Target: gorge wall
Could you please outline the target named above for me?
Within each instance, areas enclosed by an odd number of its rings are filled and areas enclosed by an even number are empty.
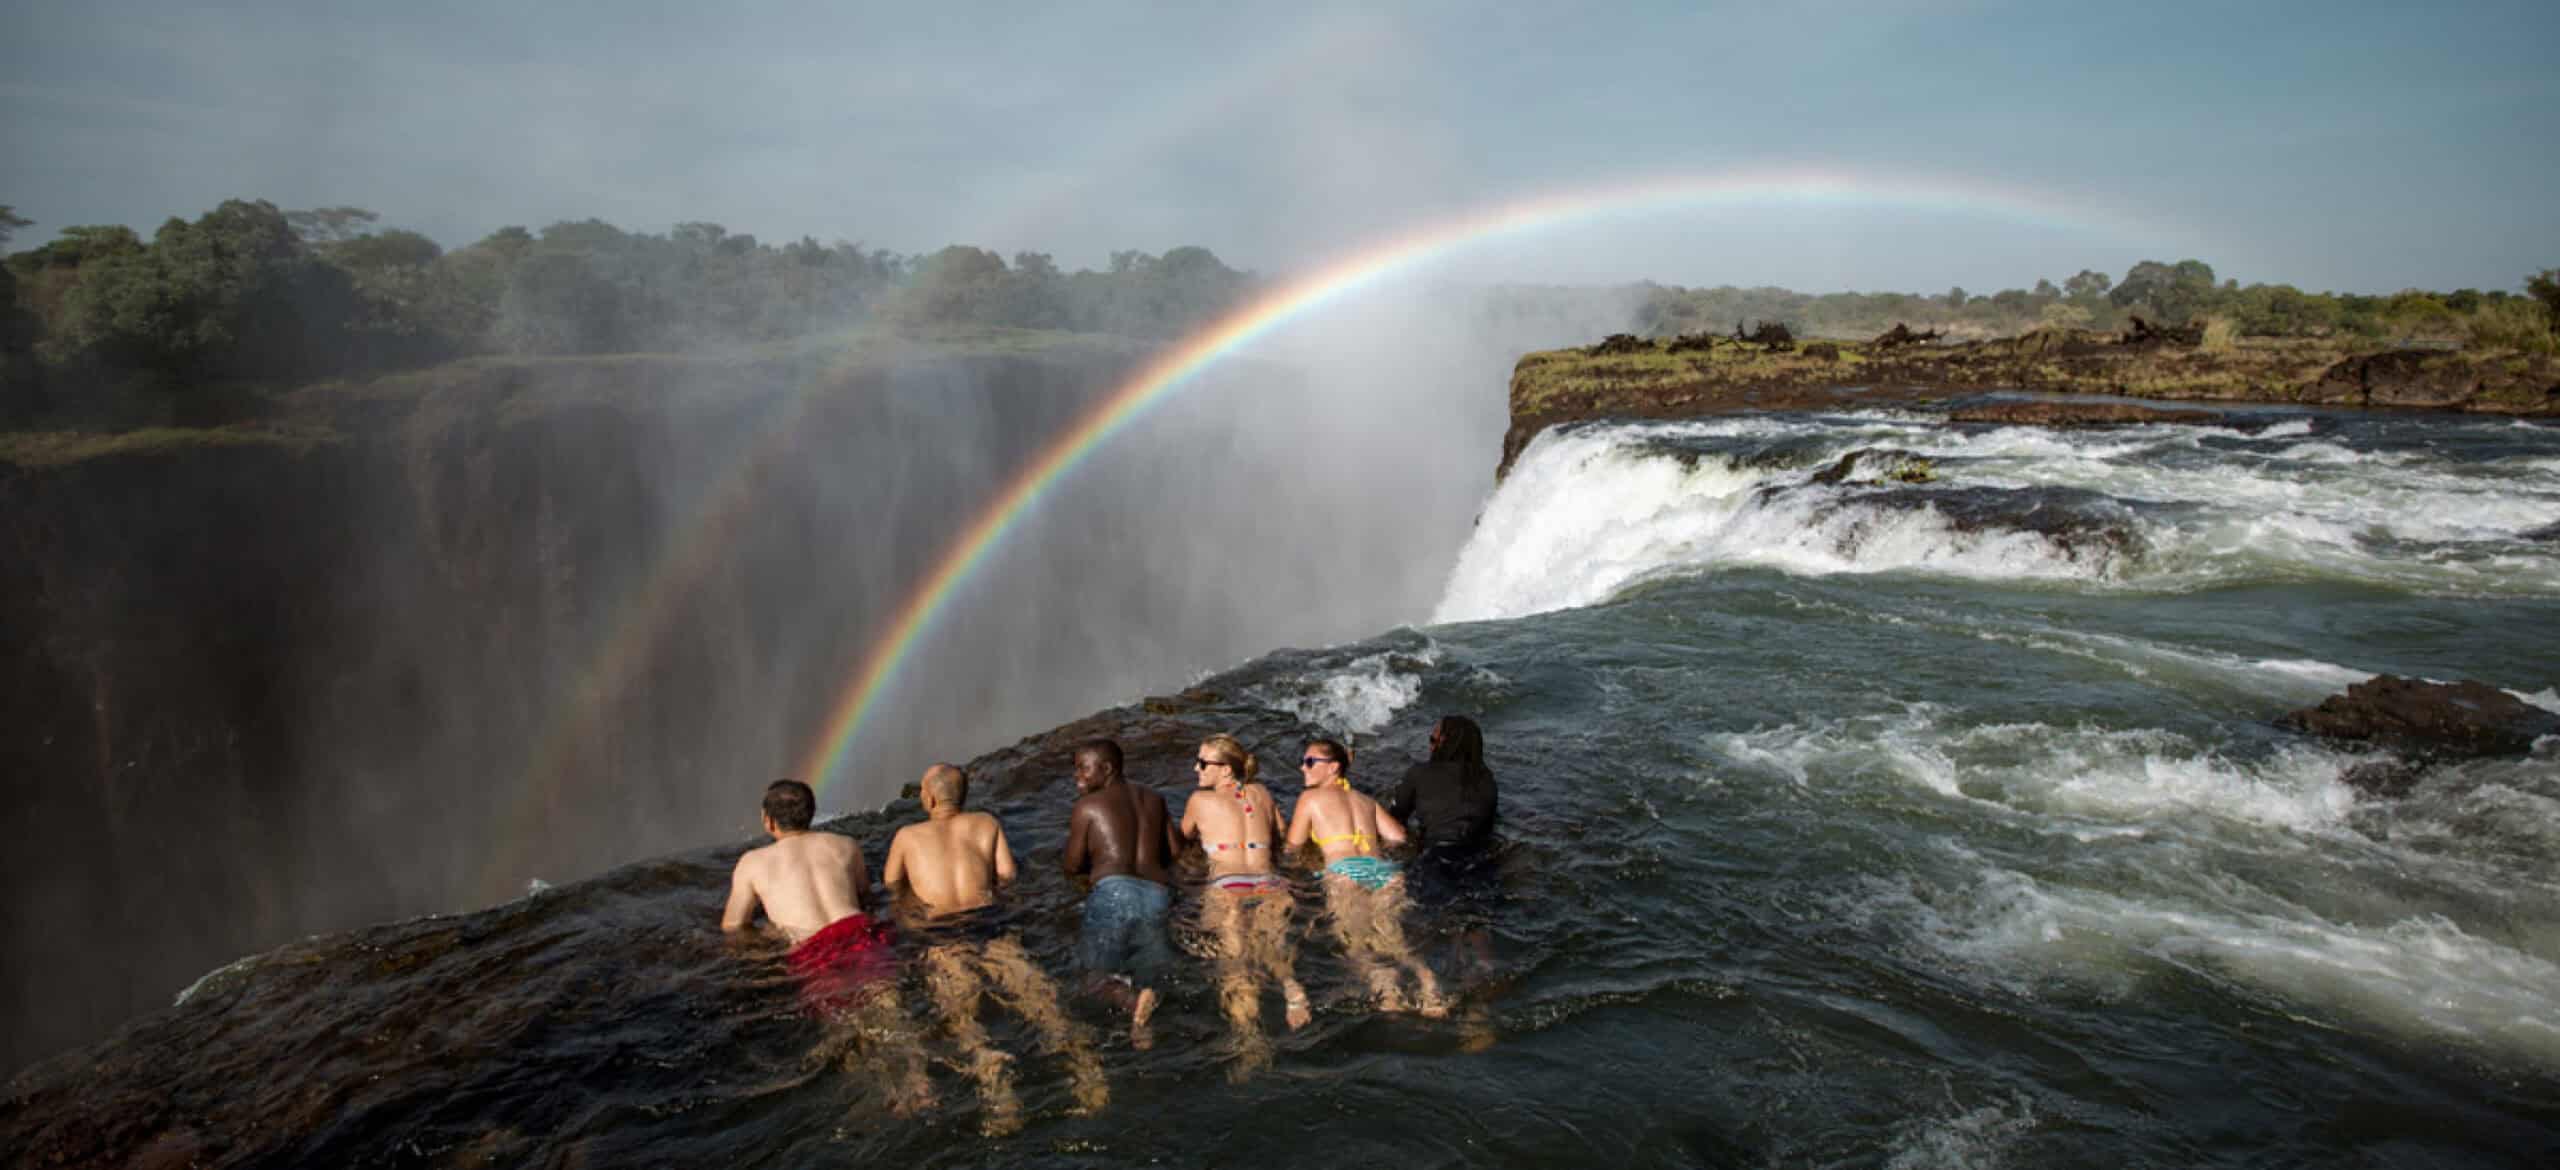
[[[1005,472],[1134,368],[1136,350],[1082,345],[1028,355],[918,354],[851,365],[825,358],[488,363],[305,396],[269,438],[178,436],[74,458],[0,466],[0,824],[0,871],[15,894],[6,939],[7,1067],[91,1037],[227,960],[314,930],[475,906],[654,851],[751,832],[753,789],[790,769],[886,611]],[[887,735],[875,750],[895,760],[939,737],[989,732],[954,715]],[[993,694],[969,715],[996,723],[1040,704],[1037,686]],[[1007,648],[1036,662],[1057,649],[1032,643]]]

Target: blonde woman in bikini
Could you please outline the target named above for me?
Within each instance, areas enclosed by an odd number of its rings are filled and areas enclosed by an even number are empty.
[[[1405,1011],[1398,967],[1411,971],[1415,982],[1414,1004],[1425,1016],[1438,1017],[1446,1012],[1433,972],[1410,950],[1401,926],[1406,890],[1400,866],[1380,855],[1385,846],[1405,844],[1404,826],[1370,797],[1353,788],[1347,775],[1352,753],[1337,741],[1317,738],[1308,742],[1299,761],[1305,786],[1286,834],[1287,847],[1293,855],[1313,843],[1325,859],[1322,882],[1329,913],[1347,961],[1371,988],[1382,1011]]]
[[[1312,1015],[1304,989],[1294,977],[1288,931],[1292,900],[1287,880],[1275,871],[1275,853],[1281,834],[1276,805],[1268,789],[1257,782],[1258,762],[1233,736],[1217,735],[1201,741],[1194,764],[1199,784],[1186,804],[1180,826],[1183,836],[1199,843],[1207,861],[1208,879],[1201,900],[1199,925],[1218,945],[1221,1000],[1241,1050],[1240,1075],[1269,1063],[1268,1043],[1260,1028],[1260,991],[1255,972],[1267,972],[1283,991],[1286,1021],[1293,1030],[1306,1024]]]

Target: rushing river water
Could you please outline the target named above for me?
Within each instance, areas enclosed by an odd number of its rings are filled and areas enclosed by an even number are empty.
[[[725,945],[715,928],[728,864],[745,842],[626,868],[488,910],[317,938],[232,965],[102,1044],[26,1071],[0,1108],[0,1144],[23,1164],[511,1166],[1228,1165],[2537,1166],[2560,1156],[2560,750],[2435,767],[2401,800],[2361,797],[2339,779],[2359,754],[2278,731],[2269,720],[2376,673],[2477,679],[2560,709],[2560,429],[2506,421],[2263,413],[2221,427],[1959,428],[1892,414],[1739,417],[1682,424],[1589,426],[1543,435],[1490,500],[1431,624],[1347,647],[1274,653],[1166,699],[1114,710],[981,759],[975,767],[1025,866],[1010,922],[1039,963],[1065,976],[1077,924],[1076,894],[1054,871],[1071,788],[1064,745],[1087,733],[1122,735],[1135,777],[1181,800],[1196,736],[1234,730],[1282,776],[1306,733],[1350,736],[1361,784],[1389,784],[1444,710],[1480,719],[1503,790],[1503,845],[1455,899],[1414,910],[1415,938],[1464,1002],[1449,1020],[1383,1016],[1361,1004],[1304,888],[1297,961],[1318,1009],[1267,1070],[1238,1082],[1203,964],[1188,965],[1145,1053],[1098,1003],[1070,1003],[1101,1047],[1112,1104],[1077,1116],[1063,1069],[1012,1016],[987,1017],[1017,1061],[1028,1126],[984,1139],[967,1079],[938,1068],[939,1105],[913,1121],[889,1117],[877,1079],[811,1059],[812,1034],[774,951]],[[913,802],[836,822],[877,860]]]

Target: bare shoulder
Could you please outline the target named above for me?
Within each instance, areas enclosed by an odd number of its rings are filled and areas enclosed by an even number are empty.
[[[981,811],[974,811],[965,814],[970,830],[973,834],[989,836],[1001,834],[1002,830],[1001,822],[993,814]]]

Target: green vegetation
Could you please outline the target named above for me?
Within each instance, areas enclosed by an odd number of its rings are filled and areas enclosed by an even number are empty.
[[[1258,281],[1198,247],[1113,254],[1105,271],[1063,272],[1046,253],[998,254],[962,244],[912,258],[844,242],[768,244],[708,222],[680,223],[663,235],[629,232],[595,219],[502,229],[455,251],[355,206],[286,211],[262,201],[232,200],[194,220],[169,219],[148,240],[124,226],[71,226],[0,264],[0,427],[222,426],[272,415],[283,392],[468,360],[727,353],[776,358],[799,346],[1026,352],[1053,349],[1072,337],[1150,340],[1183,336],[1251,296]],[[1997,292],[1803,294],[1775,288],[1510,289],[1487,298],[1481,312],[1531,316],[1558,303],[1629,305],[1644,335],[1720,334],[1750,322],[1784,323],[1800,338],[1867,339],[1900,322],[1960,340],[2019,335],[2038,329],[2124,329],[2135,315],[2155,323],[2204,322],[2207,351],[2227,355],[2240,340],[2329,338],[2354,348],[2415,339],[2548,355],[2560,351],[2560,268],[2534,273],[2524,291],[2403,292],[2386,297],[2304,292],[2291,286],[2218,283],[2211,265],[2191,260],[2138,262],[2119,281],[2093,270]],[[1720,380],[1857,379],[1870,354],[1855,345],[1784,353],[1722,347],[1575,363],[1552,390],[1573,393],[1713,371]],[[0,204],[0,250],[31,223]]]
[[[1046,347],[1037,334],[1067,332],[1145,339],[1179,337],[1241,301],[1255,281],[1198,247],[1114,254],[1108,271],[1063,273],[1045,253],[1017,253],[1010,264],[990,251],[956,245],[919,258],[806,239],[776,247],[710,223],[682,223],[663,236],[628,232],[597,220],[506,228],[450,253],[419,233],[380,226],[374,212],[348,206],[286,212],[264,201],[231,200],[194,221],[170,219],[148,240],[121,226],[75,226],[0,265],[0,426],[218,424],[256,414],[277,390],[338,378],[364,377],[482,355],[555,356],[735,350],[842,333],[859,321],[945,347],[976,330],[973,346]],[[0,244],[31,224],[0,205]]]
[[[2214,269],[2192,258],[2173,264],[2147,260],[2134,265],[2120,282],[2085,268],[2058,286],[2049,280],[1980,297],[1958,287],[1940,295],[1847,292],[1815,296],[1773,288],[1647,286],[1637,325],[1649,337],[1727,331],[1749,322],[1784,322],[1800,336],[1857,339],[1875,336],[1899,322],[1966,340],[2015,335],[2039,328],[2124,329],[2135,315],[2158,324],[2182,324],[2202,318],[2221,318],[2229,337],[2343,337],[2378,342],[2405,340],[2459,343],[2490,333],[2517,337],[2538,321],[2547,335],[2560,323],[2560,269],[2547,270],[2526,280],[2526,294],[2465,289],[2443,294],[2410,289],[2390,296],[2305,292],[2291,285],[2217,283]]]

